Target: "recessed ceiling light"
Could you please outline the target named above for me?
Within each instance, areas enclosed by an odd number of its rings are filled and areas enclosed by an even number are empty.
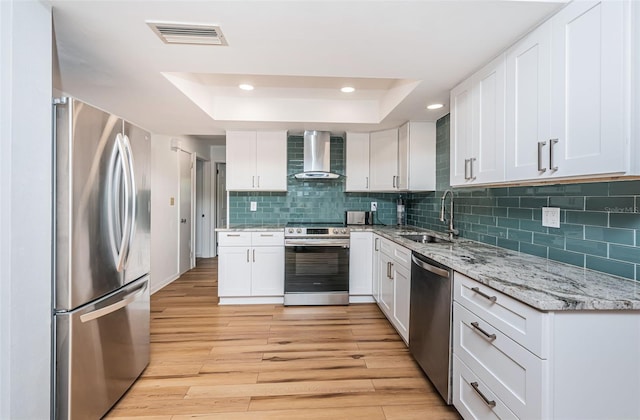
[[[240,83],[239,88],[246,91],[250,91],[254,89],[254,86],[249,84],[241,84]]]
[[[355,88],[350,86],[346,86],[341,88],[341,92],[346,93],[351,93],[355,91]]]
[[[445,105],[438,103],[434,104],[432,104],[427,106],[427,109],[432,110],[434,110],[442,108]]]

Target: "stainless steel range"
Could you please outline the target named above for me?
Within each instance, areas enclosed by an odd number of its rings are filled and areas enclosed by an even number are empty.
[[[288,225],[285,229],[285,284],[284,305],[349,305],[349,228],[340,223],[301,223]]]

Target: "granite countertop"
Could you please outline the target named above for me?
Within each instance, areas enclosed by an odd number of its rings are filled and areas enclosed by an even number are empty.
[[[246,224],[242,225],[235,225],[231,227],[227,228],[216,228],[215,231],[218,232],[231,232],[254,231],[258,232],[277,231],[284,231],[284,225],[264,224]]]
[[[640,310],[640,282],[570,265],[465,239],[456,239],[451,243],[437,243],[421,244],[402,238],[400,234],[415,233],[429,233],[441,238],[447,238],[443,234],[418,228],[373,226],[365,228],[358,227],[352,230],[371,230],[380,235],[436,261],[481,283],[493,288],[535,308],[548,311],[567,310]]]
[[[549,311],[568,310],[640,310],[640,282],[577,267],[566,264],[465,239],[454,239],[452,243],[447,242],[422,244],[403,238],[399,235],[415,233],[427,233],[446,240],[446,235],[425,229],[408,226],[403,227],[374,225],[372,226],[350,226],[352,231],[371,231],[436,261],[479,282],[497,290],[537,309]],[[282,231],[285,225],[259,225],[238,225],[228,228],[217,228],[217,232],[258,231]]]

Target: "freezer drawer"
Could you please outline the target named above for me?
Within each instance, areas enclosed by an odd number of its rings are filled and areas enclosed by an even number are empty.
[[[102,417],[133,383],[149,362],[149,322],[150,304],[148,276],[138,280],[99,300],[71,312],[55,314],[56,360],[56,375],[54,388],[56,408],[56,419],[85,419]]]

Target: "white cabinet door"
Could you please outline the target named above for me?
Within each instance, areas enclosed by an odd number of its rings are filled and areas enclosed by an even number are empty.
[[[251,249],[248,247],[219,247],[218,251],[219,253],[218,269],[219,274],[218,283],[218,295],[221,297],[243,297],[251,295]]]
[[[409,333],[410,303],[411,274],[409,270],[404,267],[394,263],[392,271],[394,293],[393,308],[393,322],[397,330],[407,344],[409,341]]]
[[[380,292],[378,304],[389,320],[393,319],[394,289],[393,279],[390,274],[391,271],[390,266],[392,259],[386,254],[381,252],[378,267],[379,282]]]
[[[253,247],[251,255],[252,274],[251,287],[251,296],[282,296],[284,293],[284,246],[269,246],[267,247]]]
[[[435,190],[436,170],[436,130],[435,123],[429,122],[409,122],[399,128],[398,133],[398,176],[396,182],[396,186],[399,190],[412,191],[430,191]]]
[[[547,21],[524,38],[507,52],[506,136],[510,140],[506,142],[506,180],[514,180],[545,178],[550,171],[543,158],[549,154],[549,117],[551,22]]]
[[[350,236],[349,265],[349,295],[372,295],[372,262],[373,256],[372,251],[373,233],[369,232],[352,232]]]
[[[256,166],[256,132],[250,131],[226,131],[226,174],[227,190],[251,190],[255,188]]]
[[[474,112],[472,136],[472,152],[470,156],[469,175],[470,181],[474,183],[487,183],[505,181],[505,86],[506,82],[505,67],[505,56],[501,55],[474,75],[474,103],[473,108]]]
[[[398,159],[398,129],[388,130],[370,133],[370,190],[375,191],[397,191]]]
[[[369,152],[370,148],[369,141],[369,133],[356,133],[346,132],[346,180],[345,191],[369,191]]]
[[[373,235],[372,250],[373,259],[372,264],[373,269],[372,276],[373,281],[372,288],[372,293],[375,301],[379,303],[380,297],[380,257],[381,253],[380,248],[380,242],[382,239],[379,235],[375,234]]]
[[[558,167],[552,174],[557,177],[625,172],[629,170],[624,127],[625,109],[625,1],[581,1],[569,4],[552,18],[552,59],[551,90],[553,94],[550,106],[551,123],[550,136],[553,142],[553,162],[548,163],[550,169]]]
[[[472,93],[473,80],[470,78],[453,89],[450,94],[451,119],[450,122],[450,183],[452,186],[465,185],[469,178],[469,162],[472,152],[472,106],[473,102]]]
[[[287,131],[278,131],[268,132],[258,131],[256,137],[256,177],[255,188],[264,191],[287,191]]]

